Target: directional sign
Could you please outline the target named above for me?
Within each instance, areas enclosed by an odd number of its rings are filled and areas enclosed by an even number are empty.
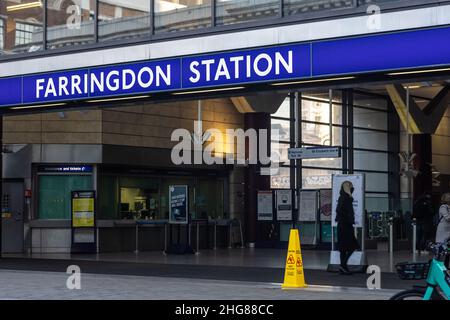
[[[337,158],[341,157],[341,147],[305,147],[301,148],[292,148],[288,149],[288,160],[306,159],[327,158]]]

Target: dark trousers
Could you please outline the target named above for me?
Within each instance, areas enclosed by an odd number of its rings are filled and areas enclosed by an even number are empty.
[[[350,250],[352,251],[340,251],[340,265],[345,269],[349,268],[348,267],[347,263],[352,254],[353,254],[354,250]]]

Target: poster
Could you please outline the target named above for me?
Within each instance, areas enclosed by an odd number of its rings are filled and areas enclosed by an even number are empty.
[[[332,211],[332,190],[330,189],[323,189],[319,191],[319,203],[320,217],[320,221],[324,221],[326,222],[331,221]]]
[[[185,184],[180,186],[169,186],[169,223],[174,224],[188,224],[188,188]]]
[[[258,191],[257,198],[257,213],[258,221],[272,221],[273,219],[273,195],[272,191]]]
[[[95,228],[95,191],[73,191],[72,194],[72,228]]]
[[[299,219],[297,220],[304,222],[316,222],[317,218],[317,212],[318,208],[317,201],[317,191],[301,191],[300,194],[300,200]]]
[[[332,225],[335,226],[337,225],[335,221],[336,213],[336,209],[339,197],[341,186],[344,181],[348,181],[352,182],[354,188],[353,197],[353,205],[355,216],[355,227],[363,228],[364,207],[365,187],[365,183],[364,174],[356,174],[348,175],[338,174],[332,176]]]
[[[292,210],[293,212],[292,203],[292,191],[290,190],[276,190],[276,204],[277,220],[280,221],[292,221]]]

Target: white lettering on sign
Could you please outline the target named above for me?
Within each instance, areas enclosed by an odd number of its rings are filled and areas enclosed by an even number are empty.
[[[194,60],[189,64],[189,68],[191,75],[188,79],[192,84],[197,83],[203,80],[207,82],[225,80],[238,80],[244,78],[251,78],[254,76],[261,77],[265,77],[274,72],[276,76],[280,75],[283,71],[293,75],[294,70],[293,51],[291,50],[284,54],[277,52],[273,55],[262,53],[253,58],[251,55],[238,55],[225,58],[216,59]]]
[[[139,85],[139,89],[147,89],[151,87],[170,86],[172,82],[171,75],[171,67],[169,63],[164,68],[160,66],[153,67],[145,66],[137,70],[130,69],[116,70],[112,70],[108,72],[90,72],[83,75],[76,74],[43,78],[39,78],[35,80],[35,96],[37,99],[41,98],[56,97],[60,98],[69,97],[78,94],[104,93],[130,90]]]

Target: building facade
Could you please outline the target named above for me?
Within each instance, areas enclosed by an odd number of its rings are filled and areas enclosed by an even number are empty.
[[[71,252],[71,190],[96,190],[97,251],[159,250],[165,244],[164,224],[150,224],[137,235],[136,220],[166,221],[169,214],[169,185],[189,185],[189,213],[194,221],[238,220],[242,223],[245,243],[262,247],[285,247],[292,221],[258,221],[257,192],[263,190],[287,189],[324,191],[331,188],[333,174],[365,173],[365,209],[369,212],[411,212],[412,202],[424,192],[432,192],[435,198],[449,189],[450,165],[450,115],[447,92],[450,60],[444,36],[450,22],[450,1],[288,0],[235,1],[231,0],[138,0],[9,0],[0,2],[0,82],[0,101],[3,107],[3,169],[4,187],[3,248],[4,252]],[[261,175],[261,165],[223,164],[174,164],[170,154],[177,142],[170,138],[175,129],[185,129],[195,134],[198,119],[202,122],[202,132],[213,128],[225,133],[227,129],[264,129],[272,131],[270,146],[280,149],[280,159],[270,175]],[[330,216],[320,216],[316,221],[295,221],[305,234],[305,243],[317,246],[331,242]],[[287,158],[289,147],[340,146],[342,157],[294,161]],[[210,247],[213,241],[213,227],[204,222],[201,231],[201,246]],[[141,84],[139,90],[115,93],[119,86],[126,87],[129,80]],[[238,151],[225,143],[215,156],[223,158]],[[400,156],[402,152],[419,155],[409,168]],[[192,73],[178,82],[168,77],[186,69]],[[437,47],[436,56],[429,56],[430,44]],[[15,88],[20,86],[20,100],[14,101]],[[312,60],[312,64],[296,65],[299,59]],[[218,244],[228,246],[225,231]],[[16,79],[21,78],[19,86],[8,85]],[[387,59],[383,50],[395,52]],[[434,129],[423,124],[437,122]],[[411,178],[414,169],[421,173]],[[35,79],[45,74],[40,83]],[[408,102],[407,117],[403,112]]]

